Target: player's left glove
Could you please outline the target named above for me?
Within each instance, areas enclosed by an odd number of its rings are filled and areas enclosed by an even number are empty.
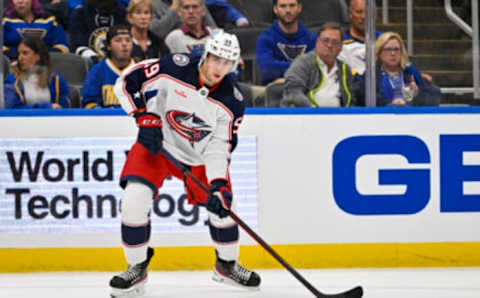
[[[232,201],[232,192],[228,182],[223,179],[217,179],[212,182],[210,188],[210,194],[206,206],[209,211],[216,214],[221,218],[223,218],[229,215],[229,211],[231,207]]]
[[[135,116],[136,120],[139,130],[137,139],[139,143],[149,150],[152,155],[155,155],[159,152],[162,145],[163,138],[162,127],[162,122],[161,118],[157,115],[152,113],[141,113]]]

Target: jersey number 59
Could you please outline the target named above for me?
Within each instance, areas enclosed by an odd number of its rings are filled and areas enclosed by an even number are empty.
[[[243,119],[243,117],[241,117],[237,118],[234,122],[233,127],[233,134],[237,134],[238,130]]]
[[[144,68],[145,75],[147,79],[151,78],[152,77],[159,72],[160,68],[160,64],[159,63],[155,63],[150,65],[149,65]]]

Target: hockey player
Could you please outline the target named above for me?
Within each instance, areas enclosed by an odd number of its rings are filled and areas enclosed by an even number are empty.
[[[117,80],[114,90],[124,110],[135,119],[139,128],[137,141],[130,150],[120,178],[120,185],[125,189],[122,202],[121,229],[125,257],[129,265],[126,271],[112,278],[110,282],[113,298],[143,293],[149,264],[154,252],[148,245],[151,227],[149,217],[150,206],[165,178],[172,175],[184,181],[189,204],[205,204],[208,210],[210,235],[215,244],[217,258],[213,273],[213,280],[257,290],[261,282],[258,274],[241,266],[237,261],[239,252],[239,233],[237,224],[228,216],[228,210],[234,207],[229,172],[230,155],[237,145],[237,132],[244,113],[244,103],[230,72],[236,68],[241,53],[237,37],[219,30],[206,41],[205,50],[201,57],[181,54],[170,54],[160,59],[147,60],[131,67]],[[162,147],[189,168],[192,174],[211,188],[208,195],[158,151]]]

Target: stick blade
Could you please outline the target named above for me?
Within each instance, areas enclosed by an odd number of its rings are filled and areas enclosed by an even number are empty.
[[[327,295],[329,294],[324,294],[320,296],[318,296],[316,297],[323,298],[328,298],[326,297],[335,298],[361,298],[363,295],[363,288],[360,286],[358,286],[354,288],[342,293],[337,294],[333,294]]]

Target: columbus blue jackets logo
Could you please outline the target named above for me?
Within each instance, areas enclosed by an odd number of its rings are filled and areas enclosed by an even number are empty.
[[[170,111],[166,113],[166,117],[167,121],[172,128],[179,134],[188,140],[193,147],[194,143],[202,140],[211,133],[211,127],[193,113],[188,113],[180,111]]]

